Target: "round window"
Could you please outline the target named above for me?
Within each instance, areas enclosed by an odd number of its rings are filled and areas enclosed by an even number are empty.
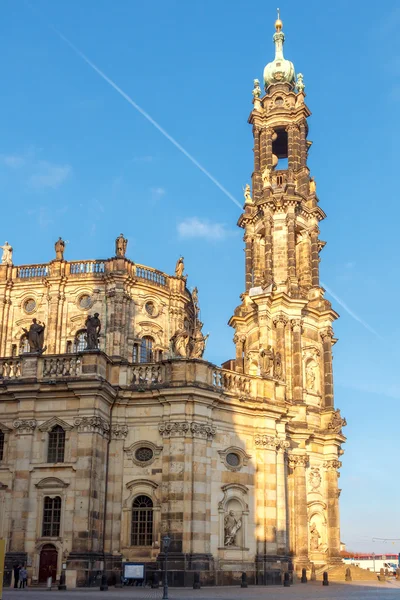
[[[86,309],[90,307],[91,303],[91,297],[87,294],[85,294],[81,296],[79,300],[79,307],[83,309]]]
[[[146,301],[145,308],[146,312],[151,316],[154,316],[156,311],[156,309],[155,305],[152,301],[148,301],[147,303]]]
[[[28,313],[32,313],[36,308],[36,301],[33,299],[29,299],[25,301],[24,306],[24,310]]]
[[[240,465],[240,458],[238,454],[231,452],[232,453],[228,453],[226,457],[226,461],[229,466],[236,467]]]
[[[141,447],[136,450],[135,454],[135,458],[139,461],[141,462],[145,462],[150,461],[153,457],[153,451],[151,448],[147,447]]]

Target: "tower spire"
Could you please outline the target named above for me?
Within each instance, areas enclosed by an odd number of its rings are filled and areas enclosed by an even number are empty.
[[[294,88],[295,76],[295,72],[293,63],[285,59],[283,53],[283,47],[285,36],[282,30],[283,26],[283,23],[280,17],[280,10],[278,7],[277,12],[277,18],[275,22],[275,32],[273,36],[273,40],[275,45],[275,60],[267,64],[264,70],[264,81],[266,90],[271,85],[275,83],[288,83]]]

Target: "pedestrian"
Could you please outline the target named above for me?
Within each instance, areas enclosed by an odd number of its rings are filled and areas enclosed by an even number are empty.
[[[19,575],[21,567],[21,565],[19,564],[14,564],[13,568],[14,576],[14,588],[18,588],[19,579]]]
[[[20,582],[20,588],[25,588],[27,584],[27,571],[24,565],[20,570],[19,576]]]

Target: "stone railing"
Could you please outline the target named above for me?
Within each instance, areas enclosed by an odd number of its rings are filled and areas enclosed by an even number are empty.
[[[93,274],[101,274],[105,273],[105,260],[89,260],[87,261],[76,261],[68,263],[70,275]]]
[[[221,394],[238,398],[243,401],[252,398],[269,398],[284,399],[276,396],[283,387],[275,388],[275,382],[255,376],[245,375],[237,372],[219,368],[205,361],[199,360],[171,359],[157,363],[131,364],[123,360],[111,359],[102,352],[96,351],[85,351],[78,354],[50,355],[23,354],[19,357],[6,358],[0,359],[0,383],[5,384],[10,380],[36,379],[38,381],[53,381],[68,379],[97,379],[106,380],[112,385],[117,385],[122,388],[142,391],[153,388],[190,387],[202,388],[216,391]]]
[[[36,265],[22,266],[16,268],[16,277],[22,279],[28,279],[48,276],[50,273],[49,265],[44,264],[40,265]]]
[[[149,281],[151,283],[161,286],[167,286],[167,279],[165,275],[161,272],[151,268],[140,265],[136,265],[136,277]]]

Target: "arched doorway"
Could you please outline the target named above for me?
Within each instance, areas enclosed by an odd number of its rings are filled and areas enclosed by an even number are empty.
[[[40,553],[39,574],[39,583],[45,583],[50,575],[55,581],[57,570],[57,561],[58,555],[57,550],[55,546],[51,544],[45,544],[42,548]]]

